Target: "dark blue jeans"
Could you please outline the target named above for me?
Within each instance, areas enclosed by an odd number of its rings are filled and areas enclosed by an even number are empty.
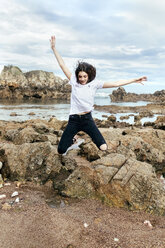
[[[92,117],[91,113],[86,113],[88,114],[80,115],[75,114],[69,116],[69,120],[67,125],[64,131],[58,146],[58,153],[62,154],[65,153],[69,146],[70,147],[73,143],[73,138],[79,131],[83,131],[89,135],[92,139],[92,140],[96,145],[99,149],[102,144],[106,144],[105,140],[97,127]]]

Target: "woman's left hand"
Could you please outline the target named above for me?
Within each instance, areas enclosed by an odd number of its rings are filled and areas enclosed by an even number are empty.
[[[145,76],[140,78],[139,78],[134,81],[137,83],[142,83],[140,84],[144,85],[143,81],[147,81],[147,77]]]

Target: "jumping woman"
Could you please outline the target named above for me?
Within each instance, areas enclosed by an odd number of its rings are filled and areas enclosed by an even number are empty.
[[[69,148],[73,143],[74,136],[80,131],[83,131],[89,135],[98,148],[103,151],[107,150],[107,146],[106,142],[104,138],[97,127],[92,117],[91,113],[93,109],[94,101],[94,97],[96,93],[97,89],[106,88],[110,88],[117,87],[133,83],[139,83],[143,84],[142,81],[146,81],[148,77],[143,77],[135,79],[127,80],[122,80],[114,82],[108,82],[102,83],[96,80],[95,79],[96,75],[96,71],[95,67],[90,64],[83,62],[79,62],[76,69],[74,73],[71,73],[67,66],[65,64],[62,58],[58,52],[56,48],[56,39],[53,35],[50,40],[51,47],[59,65],[66,76],[69,80],[69,84],[70,84],[72,88],[71,95],[71,104],[68,124],[67,125],[64,131],[58,146],[58,154],[66,154]]]

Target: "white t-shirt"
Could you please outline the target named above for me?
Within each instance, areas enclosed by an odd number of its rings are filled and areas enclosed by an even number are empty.
[[[84,112],[92,111],[94,109],[93,104],[94,106],[94,97],[97,89],[98,89],[102,88],[104,83],[102,81],[102,83],[96,80],[91,81],[91,82],[84,85],[81,85],[81,84],[77,82],[77,79],[75,73],[72,73],[69,83],[72,87],[71,98],[71,102],[70,115],[73,114],[78,114]]]

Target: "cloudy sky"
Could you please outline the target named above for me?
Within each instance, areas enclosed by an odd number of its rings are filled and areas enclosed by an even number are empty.
[[[126,90],[141,93],[149,93],[158,90],[165,89],[165,33],[164,29],[165,21],[165,1],[161,0],[98,0],[92,1],[84,0],[5,0],[0,0],[0,70],[2,70],[4,65],[16,65],[24,72],[32,70],[42,70],[55,72],[53,74],[66,78],[60,70],[50,48],[49,40],[51,35],[55,35],[57,40],[56,45],[60,54],[61,54],[70,70],[73,70],[78,60],[88,61],[96,66],[98,79],[105,81],[115,81],[119,79],[128,79],[138,77],[145,75],[148,79],[144,86],[134,84],[127,86]]]

